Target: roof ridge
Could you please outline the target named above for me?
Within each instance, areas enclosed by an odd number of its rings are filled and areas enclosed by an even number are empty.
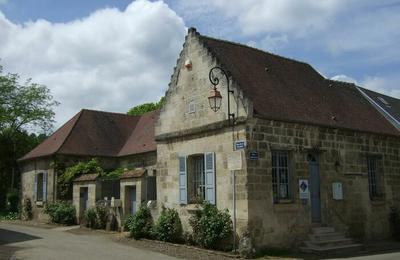
[[[296,62],[300,63],[305,64],[312,67],[310,64],[304,61],[299,60],[292,58],[287,57],[267,51],[251,46],[241,43],[227,40],[221,39],[216,38],[204,35],[203,35],[199,33],[198,35],[201,37],[209,39],[226,43],[255,50],[255,51],[262,52],[262,53],[274,56],[278,58],[286,59],[287,60]]]
[[[83,109],[80,111],[84,112],[83,111],[91,112],[100,113],[107,114],[111,114],[123,116],[130,117],[141,117],[139,116],[129,115],[129,114],[117,112],[112,112],[100,110],[88,109]]]

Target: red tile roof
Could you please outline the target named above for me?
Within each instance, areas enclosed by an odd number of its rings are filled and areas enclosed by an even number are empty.
[[[151,112],[141,116],[131,116],[124,114],[106,112],[89,110],[84,109],[61,127],[52,135],[23,157],[19,161],[57,154],[108,157],[118,157],[121,151],[121,155],[129,155],[152,151],[156,150],[154,134],[154,121],[158,117],[158,112]]]
[[[145,169],[137,169],[133,170],[125,171],[120,177],[120,179],[134,178],[138,178],[143,176],[145,173]]]
[[[74,182],[80,182],[91,181],[95,181],[99,176],[99,174],[84,174],[80,176],[75,179],[74,178]]]
[[[155,133],[154,125],[159,116],[159,111],[154,111],[145,114],[141,116],[134,130],[131,134],[118,154],[120,156],[124,156],[128,155],[133,154],[143,153],[156,150]]]
[[[369,103],[358,91],[354,85],[328,80],[323,77],[308,64],[279,56],[239,44],[198,35],[199,39],[217,59],[221,66],[231,73],[233,80],[237,82],[244,93],[253,101],[254,111],[254,116],[268,119],[304,123],[314,124],[337,128],[342,128],[391,135],[399,135],[398,131],[377,111]]]

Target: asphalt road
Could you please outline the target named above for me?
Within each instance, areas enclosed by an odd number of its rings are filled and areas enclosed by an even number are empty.
[[[0,223],[0,259],[13,259],[31,259],[35,260],[60,259],[76,260],[81,259],[93,260],[110,259],[114,260],[123,259],[158,259],[166,260],[175,258],[158,253],[135,248],[112,241],[109,236],[100,234],[74,234],[66,231],[62,228],[48,229],[19,225]]]

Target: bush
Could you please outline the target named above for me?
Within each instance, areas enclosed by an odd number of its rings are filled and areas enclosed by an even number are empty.
[[[8,191],[6,198],[7,196],[8,211],[13,212],[18,212],[19,194],[17,190],[13,190],[9,192]]]
[[[190,217],[189,222],[193,230],[193,240],[199,245],[206,248],[216,248],[233,233],[232,222],[229,214],[227,210],[223,211],[218,210],[217,207],[207,202],[205,202],[200,210],[196,211],[195,214]]]
[[[90,208],[85,211],[84,215],[84,219],[86,223],[86,226],[93,229],[105,229],[106,227],[108,213],[106,212],[108,211],[106,207],[101,205],[98,205],[94,208]]]
[[[150,210],[144,205],[141,205],[135,215],[133,215],[131,219],[128,221],[127,225],[129,232],[130,230],[131,235],[134,239],[147,238],[152,238],[153,219],[152,218]]]
[[[178,212],[174,209],[167,208],[163,207],[160,215],[158,219],[154,228],[154,234],[157,239],[162,241],[173,242],[182,242],[182,232],[183,234],[181,221]]]
[[[48,203],[47,203],[45,207],[44,212],[50,216],[50,218],[51,222],[56,223],[67,225],[71,225],[75,223],[76,212],[75,208],[72,204],[67,202],[59,201],[60,202]]]
[[[19,219],[19,215],[18,212],[6,212],[8,213],[0,214],[0,220],[15,220]]]

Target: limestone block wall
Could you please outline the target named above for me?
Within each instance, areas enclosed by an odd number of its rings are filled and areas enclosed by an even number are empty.
[[[151,173],[156,169],[157,157],[157,152],[155,151],[141,154],[127,156],[118,158],[118,167],[125,168],[145,168],[149,174],[153,174]]]
[[[76,210],[76,214],[78,223],[79,223],[79,220],[83,217],[83,213],[84,213],[80,203],[80,189],[86,187],[88,188],[88,208],[95,207],[96,203],[96,201],[100,199],[99,195],[100,196],[101,192],[99,191],[100,187],[101,186],[99,182],[95,181],[89,181],[85,182],[75,182],[73,186],[73,204]]]
[[[186,156],[196,154],[202,154],[206,152],[215,152],[216,188],[216,206],[220,209],[228,209],[230,214],[232,214],[232,184],[231,173],[228,167],[228,158],[233,151],[233,136],[230,128],[221,130],[217,133],[210,133],[202,136],[182,138],[164,143],[159,143],[157,151],[158,155],[157,173],[157,188],[158,204],[159,210],[162,204],[167,207],[172,207],[177,209],[180,215],[185,230],[189,230],[188,219],[195,208],[197,204],[180,205],[179,200],[179,172],[178,168],[179,162],[179,156]],[[246,174],[244,170],[236,171],[237,179],[237,186],[236,184],[237,194],[236,200],[237,208],[237,213],[238,233],[241,234],[247,229],[248,209],[248,197],[246,183]],[[236,132],[237,138],[245,138],[245,131],[244,126],[238,126]]]
[[[145,192],[146,190],[144,178],[132,178],[128,179],[121,179],[120,182],[120,197],[122,205],[122,210],[124,215],[128,215],[129,213],[127,211],[129,200],[130,199],[126,197],[127,188],[133,186],[137,187],[136,188],[136,195],[137,209],[138,209],[142,201],[146,196]]]
[[[362,239],[374,239],[385,238],[390,235],[388,218],[390,206],[400,206],[400,142],[399,138],[359,132],[327,128],[323,127],[258,119],[248,120],[247,131],[248,148],[247,153],[247,175],[249,222],[249,227],[257,246],[283,246],[298,245],[311,229],[311,212],[310,199],[304,205],[299,198],[298,179],[309,179],[307,155],[310,151],[317,151],[319,158],[319,169],[320,177],[322,222],[345,232],[355,238]],[[290,156],[291,186],[293,193],[291,200],[284,203],[273,203],[271,150],[287,150]],[[383,194],[382,198],[371,200],[369,194],[367,166],[367,156],[376,156],[381,159],[377,167],[377,171],[382,188]],[[343,184],[344,200],[333,200],[332,187],[332,182],[339,182]],[[249,160],[249,151],[258,151],[260,160]]]
[[[55,198],[55,192],[56,192],[54,184],[56,179],[52,165],[51,160],[47,158],[42,159],[29,161],[24,163],[21,167],[21,185],[22,191],[21,204],[23,205],[25,199],[30,199],[32,203],[32,207],[33,217],[40,220],[44,221],[49,218],[43,213],[43,207],[46,202],[53,202]],[[47,195],[42,201],[38,202],[36,201],[34,192],[35,188],[35,175],[41,173],[47,173]]]
[[[212,85],[209,80],[209,72],[212,67],[219,65],[218,63],[200,41],[196,33],[192,32],[187,36],[172,76],[168,91],[166,93],[166,102],[161,112],[160,117],[156,126],[156,135],[160,135],[180,131],[191,129],[222,121],[228,119],[227,112],[227,87],[226,80],[222,77],[218,89],[223,97],[220,110],[216,113],[210,109],[208,98]],[[231,112],[235,112],[236,117],[246,117],[252,113],[252,106],[250,101],[244,97],[242,91],[238,88],[236,83],[231,80],[231,85],[230,89],[235,91],[231,96]],[[191,69],[185,68],[184,64],[186,60],[191,61],[192,65]],[[194,108],[194,112],[189,110],[190,104]]]

